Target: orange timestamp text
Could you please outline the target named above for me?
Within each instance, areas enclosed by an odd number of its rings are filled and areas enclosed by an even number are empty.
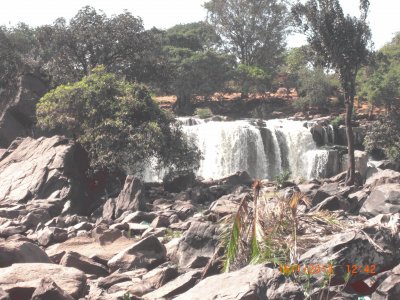
[[[321,274],[333,274],[334,272],[334,268],[332,264],[315,264],[309,263],[311,264],[302,265],[298,264],[288,265],[284,265],[280,264],[279,267],[280,272],[286,275],[289,275],[294,273],[297,274],[301,274],[301,273],[310,275]]]

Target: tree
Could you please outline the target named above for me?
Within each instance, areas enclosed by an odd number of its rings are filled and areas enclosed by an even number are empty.
[[[284,52],[285,38],[288,31],[288,22],[289,22],[286,5],[280,0],[212,0],[203,4],[208,11],[208,19],[212,25],[216,28],[217,33],[221,36],[229,51],[244,65],[255,65],[263,68],[268,71],[275,69],[280,62]]]
[[[360,7],[361,15],[359,19],[348,15],[345,16],[338,0],[309,0],[304,4],[299,3],[293,6],[292,10],[296,23],[306,35],[311,48],[323,58],[327,67],[333,68],[339,75],[341,86],[344,92],[346,111],[346,132],[348,145],[349,163],[346,185],[354,185],[355,175],[354,139],[351,121],[352,116],[355,91],[355,84],[357,73],[361,66],[366,63],[369,54],[368,47],[370,43],[371,34],[366,19],[369,6],[369,0],[360,0]]]
[[[50,56],[45,66],[47,70],[53,77],[54,85],[80,80],[83,76],[88,75],[93,68],[99,65],[104,65],[108,71],[125,76],[129,80],[138,80],[143,82],[142,77],[146,70],[144,63],[147,52],[154,47],[153,38],[149,31],[145,31],[141,19],[133,16],[127,11],[109,18],[104,13],[86,5],[68,22],[62,18],[56,20],[53,25],[38,27],[38,39],[42,47]]]
[[[35,30],[23,23],[19,23],[18,25],[12,28],[0,27],[0,88],[7,90],[12,90],[12,87],[15,83],[18,76],[24,73],[36,71],[39,67],[41,57],[37,46],[38,46],[35,34]]]
[[[250,66],[242,64],[239,64],[235,71],[236,75],[236,81],[238,82],[242,97],[243,98],[247,97],[249,92],[264,92],[266,91],[271,80],[271,74],[269,74],[263,69],[259,67],[255,66]]]
[[[175,56],[174,69],[174,77],[171,86],[174,92],[177,96],[177,100],[175,106],[176,113],[191,111],[192,98],[196,95],[201,95],[207,98],[215,92],[223,89],[225,83],[230,77],[231,67],[233,63],[230,57],[223,54],[219,54],[214,51],[203,51],[193,52],[188,49],[176,48],[170,48],[171,56],[178,55],[178,57]]]
[[[357,82],[360,87],[360,96],[367,98],[371,105],[384,105],[388,114],[393,110],[399,108],[400,100],[400,33],[398,33],[391,42],[382,47],[372,58],[370,64],[362,69],[357,79]]]
[[[80,81],[72,84],[62,85],[51,91],[41,98],[37,106],[37,124],[39,128],[55,133],[61,133],[73,138],[82,144],[89,154],[92,170],[116,171],[129,169],[139,172],[146,162],[150,162],[151,158],[156,158],[160,168],[168,168],[172,170],[192,169],[198,167],[199,159],[198,150],[188,142],[185,136],[171,115],[160,109],[152,99],[147,89],[142,85],[129,83],[118,79],[115,75],[105,72],[104,67],[98,67]]]
[[[317,107],[320,109],[327,108],[329,104],[329,98],[333,93],[334,88],[331,83],[327,75],[322,68],[310,69],[305,68],[299,71],[298,85],[299,87],[299,94],[300,98],[295,102],[296,106],[302,109],[313,107]]]
[[[166,32],[166,37],[170,46],[189,49],[193,51],[197,51],[213,49],[219,46],[221,42],[220,38],[215,31],[215,29],[209,24],[205,22],[200,21],[200,22],[176,25],[170,28]]]

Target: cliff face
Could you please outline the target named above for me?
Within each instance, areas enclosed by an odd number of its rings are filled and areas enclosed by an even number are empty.
[[[0,93],[0,147],[7,148],[16,137],[22,137],[31,136],[33,132],[33,128],[35,121],[35,116],[36,104],[41,97],[47,92],[48,88],[46,83],[36,75],[30,74],[20,76],[13,91]]]

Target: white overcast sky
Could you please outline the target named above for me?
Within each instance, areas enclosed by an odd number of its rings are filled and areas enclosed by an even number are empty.
[[[146,28],[150,28],[154,26],[160,28],[168,28],[176,24],[193,22],[205,19],[206,13],[202,5],[206,0],[65,0],[34,0],[0,0],[0,25],[14,25],[19,22],[23,22],[33,26],[47,24],[51,24],[56,18],[61,17],[69,19],[75,15],[79,9],[86,5],[89,5],[102,10],[108,15],[121,13],[125,8],[134,15],[142,18]],[[400,0],[370,0],[370,8],[369,21],[376,49],[390,41],[396,32],[400,31]],[[345,13],[357,15],[359,0],[340,0]],[[302,39],[292,36],[289,40],[289,46],[297,46],[302,43]]]

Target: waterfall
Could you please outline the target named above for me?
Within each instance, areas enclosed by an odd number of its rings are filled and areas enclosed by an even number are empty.
[[[269,121],[251,119],[231,121],[202,120],[194,117],[177,118],[181,122],[184,133],[195,141],[203,156],[197,175],[207,179],[217,179],[239,171],[247,171],[253,178],[266,179],[275,179],[281,172],[289,170],[294,178],[299,177],[308,179],[314,177],[324,177],[331,174],[326,171],[327,165],[335,160],[329,150],[317,149],[310,130],[304,126],[304,122],[281,119],[267,120]],[[163,172],[156,174],[150,166],[143,175],[145,181],[154,181],[162,179]]]

